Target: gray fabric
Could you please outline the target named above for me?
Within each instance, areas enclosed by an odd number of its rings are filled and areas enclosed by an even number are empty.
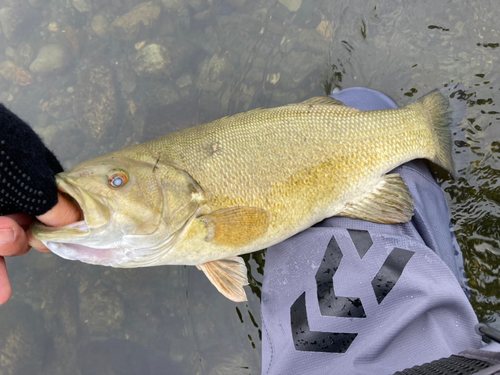
[[[263,346],[262,374],[391,374],[397,371],[464,351],[481,348],[481,340],[474,330],[477,319],[464,292],[463,262],[450,228],[450,216],[441,188],[435,183],[424,161],[414,161],[396,169],[393,173],[400,173],[408,185],[415,202],[415,216],[409,224],[385,225],[338,217],[331,218],[269,249],[267,253],[262,294]],[[367,96],[358,88],[356,92],[342,91],[334,97],[353,107],[352,98],[373,98],[375,92],[369,91]],[[354,317],[348,314],[361,304],[366,317]],[[373,243],[370,247],[365,235],[352,235],[352,230],[366,231]],[[390,100],[376,101],[379,108],[389,108]],[[334,311],[334,315],[325,313],[325,298]],[[331,275],[332,281],[328,284],[324,274]],[[345,309],[339,309],[338,300],[345,304]],[[317,275],[321,266],[323,276]],[[356,238],[361,239],[361,243],[355,244]]]

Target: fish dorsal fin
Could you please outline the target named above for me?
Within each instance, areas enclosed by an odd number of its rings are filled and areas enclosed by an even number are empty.
[[[348,107],[342,102],[333,98],[326,96],[319,96],[317,97],[313,97],[304,101],[300,103],[297,104],[302,105],[328,105],[341,106],[347,108],[353,109],[355,108]]]
[[[263,209],[254,207],[232,207],[218,210],[206,215],[200,216],[198,219],[206,226],[208,233],[205,240],[211,242],[221,245],[237,247],[245,245],[266,232],[269,224],[269,215],[267,211]]]
[[[383,180],[379,182],[373,190],[356,201],[348,204],[344,210],[336,215],[356,219],[360,219],[383,224],[402,223],[409,222],[414,214],[414,201],[405,182],[399,174],[390,174],[383,177]]]
[[[231,257],[223,259],[209,262],[196,266],[199,270],[203,271],[208,278],[217,289],[222,294],[229,299],[235,302],[243,302],[248,300],[243,286],[248,285],[247,274],[247,270],[244,262],[241,257]]]

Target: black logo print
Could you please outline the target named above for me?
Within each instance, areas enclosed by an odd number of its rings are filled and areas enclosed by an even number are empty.
[[[339,266],[343,255],[337,242],[333,236],[327,247],[321,264],[316,274],[317,292],[319,306],[322,315],[328,316],[366,318],[365,311],[359,298],[351,297],[344,297],[336,296],[333,285],[333,278]]]
[[[326,248],[322,261],[315,276],[317,287],[317,298],[321,314],[325,316],[345,318],[367,318],[360,298],[355,297],[336,296],[334,289],[333,278],[339,267],[343,254],[335,238],[332,237]],[[345,353],[359,333],[329,332],[311,331],[308,323],[306,303],[306,293],[304,292],[296,300],[290,308],[291,324],[292,333],[296,350],[331,353]],[[378,303],[379,305],[395,286],[404,269],[414,252],[398,248],[394,248],[387,258],[377,274],[371,282]],[[371,247],[373,243],[368,231],[350,230],[348,232],[359,255],[361,260]]]

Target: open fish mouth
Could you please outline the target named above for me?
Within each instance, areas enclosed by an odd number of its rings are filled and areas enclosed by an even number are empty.
[[[90,230],[85,215],[85,200],[82,193],[78,189],[74,187],[63,178],[58,175],[56,177],[56,181],[59,192],[63,194],[80,212],[80,216],[82,220],[64,226],[54,227],[47,226],[42,223],[37,221],[32,224],[31,231],[35,237],[43,242],[49,241],[52,242],[80,242],[85,237],[89,236]]]
[[[64,226],[56,227],[49,227],[38,221],[34,222],[31,228],[32,234],[54,253],[63,258],[70,260],[77,260],[86,263],[108,266],[119,266],[119,262],[116,256],[121,254],[120,249],[116,248],[99,248],[85,243],[88,242],[93,243],[91,236],[91,228],[88,224],[86,215],[98,218],[98,227],[101,222],[109,223],[109,210],[96,198],[86,193],[76,186],[71,183],[71,178],[66,176],[56,175],[56,181],[59,192],[65,196],[73,205],[79,209],[82,220]],[[87,214],[89,209],[92,214]]]

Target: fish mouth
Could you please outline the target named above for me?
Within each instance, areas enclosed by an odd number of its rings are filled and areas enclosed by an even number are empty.
[[[109,219],[109,210],[98,200],[85,193],[79,188],[71,183],[70,178],[57,174],[56,181],[58,191],[76,207],[80,212],[80,217],[83,219],[65,226],[51,227],[45,225],[39,221],[35,221],[31,227],[31,231],[34,237],[42,241],[61,242],[69,242],[67,243],[80,242],[84,238],[89,236],[91,227],[96,227],[101,225],[89,225],[88,214],[89,210],[93,211],[96,217],[95,211],[100,211],[99,217],[108,223]]]
[[[56,174],[56,182],[58,190],[63,196],[79,210],[81,220],[73,224],[83,223],[82,222],[86,225],[84,209],[82,208],[83,204],[82,194],[78,190],[74,188],[67,182],[63,178]],[[86,231],[88,232],[88,226]]]

